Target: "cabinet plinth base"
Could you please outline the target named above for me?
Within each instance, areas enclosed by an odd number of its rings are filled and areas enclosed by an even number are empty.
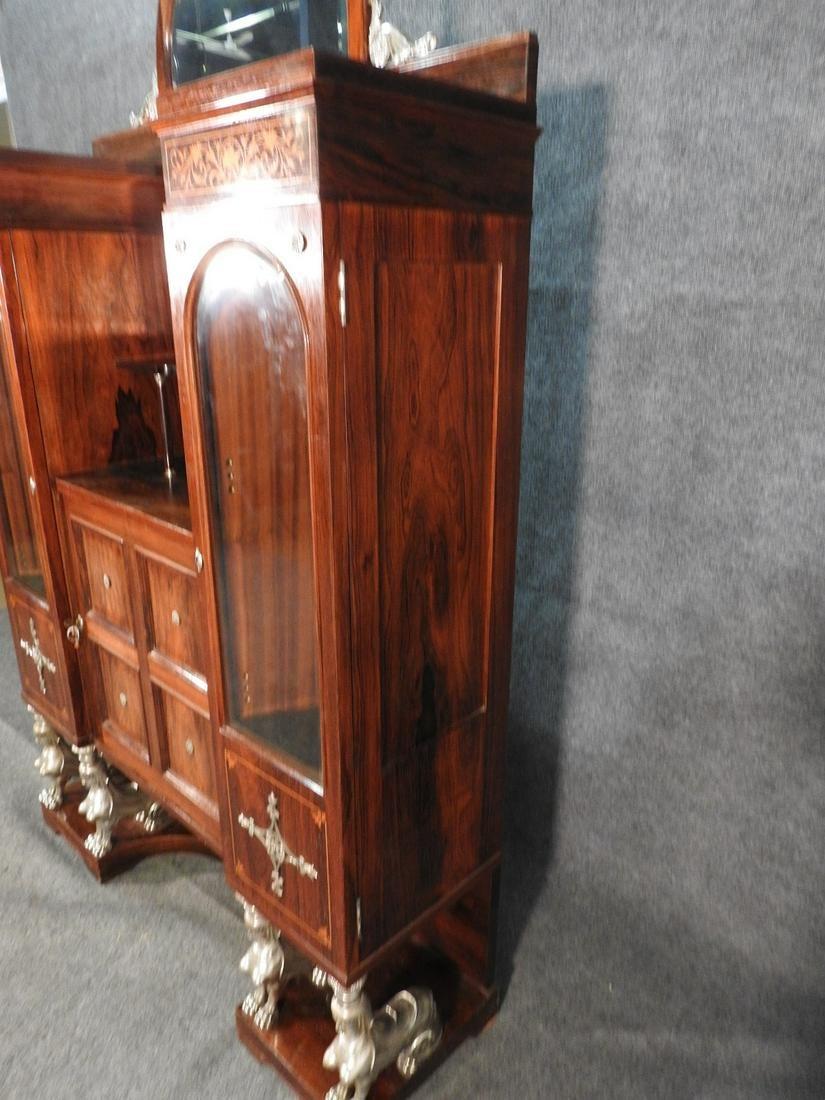
[[[122,820],[114,827],[111,850],[101,857],[95,856],[85,845],[87,837],[94,832],[94,828],[79,811],[78,807],[85,794],[83,790],[70,789],[66,791],[63,805],[54,811],[41,803],[41,810],[46,824],[56,833],[64,838],[81,857],[88,869],[100,883],[104,883],[148,857],[177,852],[185,852],[214,856],[213,852],[201,841],[176,821],[154,833],[147,833],[142,825],[133,819]]]
[[[392,965],[384,966],[367,980],[367,990],[374,1005],[381,1005],[400,989],[423,985],[432,990],[443,1025],[443,1037],[436,1051],[409,1080],[402,1078],[394,1063],[379,1076],[369,1091],[369,1100],[388,1100],[409,1095],[465,1038],[477,1034],[495,1013],[498,1006],[498,991],[480,985],[461,971],[453,961],[423,945],[411,944],[399,952]],[[324,1052],[336,1036],[336,1028],[330,1013],[330,998],[306,980],[297,980],[284,989],[277,1026],[263,1031],[237,1006],[236,1025],[240,1039],[258,1061],[272,1065],[304,1100],[322,1100],[338,1081],[337,1073],[325,1070],[322,1063]]]

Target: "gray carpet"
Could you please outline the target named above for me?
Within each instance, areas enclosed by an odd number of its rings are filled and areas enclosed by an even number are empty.
[[[448,43],[532,25],[541,39],[538,157],[509,770],[510,804],[502,912],[501,974],[508,993],[495,1026],[452,1058],[421,1096],[609,1100],[751,1100],[825,1098],[825,742],[825,173],[825,33],[820,0],[406,0],[385,0],[386,16],[417,34],[430,26]],[[0,645],[4,760],[0,781],[0,947],[5,1008],[0,1021],[0,1079],[13,1097],[277,1097],[280,1087],[233,1040],[231,1011],[244,986],[235,969],[243,943],[240,921],[217,868],[197,859],[156,861],[101,890],[39,822],[28,735],[5,634]],[[23,145],[85,151],[91,135],[118,125],[148,86],[154,0],[0,0],[0,43],[18,137]]]

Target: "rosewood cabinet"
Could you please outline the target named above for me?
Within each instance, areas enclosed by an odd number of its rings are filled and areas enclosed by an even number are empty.
[[[158,124],[166,187],[164,230],[195,540],[204,547],[210,693],[226,876],[244,901],[253,948],[279,960],[237,1013],[242,1041],[310,1096],[391,1095],[430,1057],[437,1059],[495,1009],[492,976],[509,666],[535,115],[533,99],[534,41],[524,36],[518,94],[497,96],[310,52],[171,89],[161,96]],[[332,989],[331,1017],[284,961],[280,936],[315,967],[315,983]]]
[[[249,947],[241,963],[253,987],[235,1014],[240,1037],[256,1056],[274,1064],[302,1096],[340,1100],[390,1097],[408,1089],[495,1012],[494,963],[508,693],[535,122],[536,42],[528,34],[406,61],[403,72],[381,71],[351,58],[304,49],[197,79],[181,80],[169,53],[179,29],[197,38],[200,59],[236,49],[235,22],[270,11],[259,7],[224,5],[162,1],[159,25],[159,120],[135,139],[105,138],[104,147],[146,161],[157,151],[163,170],[25,154],[1,156],[0,309],[0,555],[26,700],[35,708],[45,815],[100,878],[146,854],[183,847],[214,852],[243,904]],[[366,53],[366,6],[349,0],[349,52]],[[174,23],[202,6],[212,22]],[[396,39],[373,19],[385,47]]]

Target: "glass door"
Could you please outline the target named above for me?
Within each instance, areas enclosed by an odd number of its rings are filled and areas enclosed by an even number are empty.
[[[216,248],[202,264],[193,314],[194,340],[201,395],[210,492],[227,719],[234,729],[244,730],[287,758],[312,779],[320,782],[321,758],[317,628],[310,478],[307,386],[307,328],[297,292],[284,267],[275,259],[246,244],[233,242]]]
[[[4,353],[0,350],[0,534],[2,540],[7,579],[15,581],[42,600],[46,599],[43,573],[35,530],[32,495],[33,486],[28,480],[18,426],[13,413]]]

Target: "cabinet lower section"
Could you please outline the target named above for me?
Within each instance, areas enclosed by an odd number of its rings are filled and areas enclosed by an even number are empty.
[[[87,476],[82,486],[69,478],[58,482],[73,599],[77,612],[79,659],[92,736],[108,760],[166,808],[219,854],[222,848],[217,801],[217,788],[204,655],[204,621],[193,537],[184,523],[186,512],[181,500],[178,523],[169,522],[168,514],[175,501],[175,489],[164,488],[164,519],[105,496],[106,481],[102,474],[97,478],[101,491],[89,491]]]

